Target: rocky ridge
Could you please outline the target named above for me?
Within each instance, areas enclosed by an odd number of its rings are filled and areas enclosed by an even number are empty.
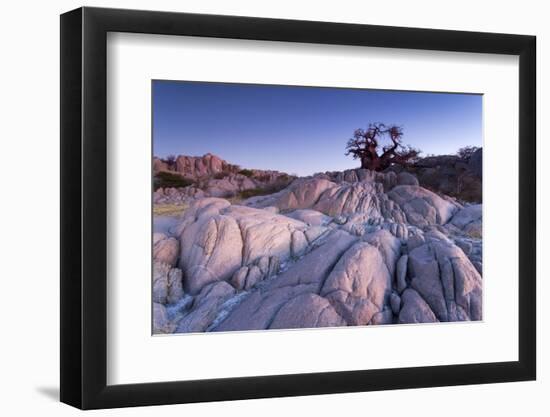
[[[180,155],[172,163],[156,157],[153,160],[153,172],[156,177],[160,173],[169,173],[193,182],[191,186],[179,187],[157,187],[152,198],[155,204],[182,204],[187,202],[191,199],[206,197],[232,197],[244,191],[268,188],[282,188],[289,184],[293,178],[286,173],[270,170],[242,169],[237,165],[231,164],[215,155],[209,153],[199,157]]]
[[[178,155],[172,163],[157,157],[153,157],[153,169],[154,173],[162,171],[168,171],[177,173],[187,178],[193,179],[197,179],[223,172],[232,173],[236,173],[239,169],[237,166],[229,163],[215,155],[208,153],[202,156],[194,156]]]

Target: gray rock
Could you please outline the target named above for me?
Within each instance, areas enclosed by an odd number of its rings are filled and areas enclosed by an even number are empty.
[[[392,324],[393,320],[393,313],[390,307],[385,306],[383,310],[375,314],[369,324],[372,325],[381,325]]]
[[[171,237],[169,239],[166,235],[159,233],[155,233],[153,237],[153,260],[165,263],[175,267],[178,258],[179,252],[179,243],[176,239]]]
[[[423,245],[425,243],[425,239],[423,235],[424,234],[418,234],[411,236],[407,241],[407,248],[409,252],[409,253],[416,248]]]
[[[401,298],[402,304],[399,314],[398,323],[402,324],[423,323],[433,323],[438,321],[432,310],[431,310],[429,306],[415,290],[409,288],[405,290]]]
[[[397,185],[406,185],[419,186],[419,182],[415,175],[412,174],[407,172],[402,172],[398,174],[397,175]]]
[[[210,198],[196,201],[185,213],[180,228],[180,266],[185,275],[184,284],[185,291],[191,294],[196,294],[206,285],[213,282],[229,280],[240,267],[252,264],[263,256],[276,256],[283,261],[291,257],[291,241],[293,232],[297,230],[305,230],[308,226],[299,221],[262,210],[241,206],[230,206],[226,200]]]
[[[268,268],[267,277],[270,277],[279,273],[280,264],[280,260],[277,256],[273,256],[269,258],[269,264]]]
[[[304,231],[308,226],[302,222],[283,216],[248,207],[240,206],[232,206],[222,211],[222,215],[235,219],[240,227],[243,245],[242,261],[244,265],[249,264],[254,262],[263,256],[278,256],[281,260],[290,258],[291,252],[291,245],[292,233],[297,230]]]
[[[304,253],[308,246],[308,242],[305,235],[303,231],[299,230],[295,230],[292,234],[291,243],[291,253],[293,257],[299,257]]]
[[[406,224],[398,223],[384,223],[380,226],[384,229],[387,230],[395,236],[406,241],[408,239],[408,235],[409,233]]]
[[[409,223],[416,226],[423,226],[435,224],[443,225],[449,221],[453,215],[458,209],[456,205],[440,197],[436,194],[428,190],[421,187],[400,185],[393,188],[388,194],[391,199],[399,205],[405,214]]]
[[[252,200],[258,207],[275,206],[282,210],[308,209],[313,207],[319,198],[326,190],[336,186],[336,184],[328,180],[317,178],[301,180],[294,181],[291,185],[279,193],[274,194],[268,198]]]
[[[346,232],[336,230],[329,235],[324,244],[314,249],[299,260],[289,269],[279,275],[273,280],[266,283],[260,291],[254,291],[240,304],[213,330],[218,331],[241,330],[254,330],[265,329],[269,327],[279,309],[286,303],[299,295],[310,293],[319,293],[326,278],[344,252],[357,240]]]
[[[295,210],[291,212],[285,214],[285,215],[297,220],[301,221],[311,226],[323,226],[329,223],[331,219],[330,217],[318,211],[309,209],[303,209],[299,210]]]
[[[392,292],[390,298],[390,303],[392,311],[395,315],[398,315],[401,308],[401,299],[399,295],[394,292]]]
[[[465,229],[465,227],[472,223],[477,222],[481,222],[482,218],[482,204],[478,204],[474,205],[470,205],[463,208],[456,212],[452,218],[450,223],[460,229]]]
[[[335,224],[342,225],[346,224],[347,220],[347,217],[343,215],[338,215],[334,217],[333,221]]]
[[[407,271],[408,255],[402,255],[399,259],[396,265],[396,285],[398,293],[400,294],[407,288],[407,284],[406,277]]]
[[[459,204],[450,199],[445,199],[426,189],[415,185],[397,185],[387,192],[387,186],[378,180],[383,179],[387,181],[392,173],[380,173],[381,177],[373,176],[370,181],[356,182],[348,182],[343,180],[339,183],[329,181],[318,177],[296,180],[287,189],[260,200],[254,200],[248,203],[256,207],[275,206],[284,211],[300,209],[311,209],[335,218],[336,224],[344,225],[344,217],[339,216],[354,217],[360,214],[366,219],[379,219],[380,223],[390,223],[401,224],[406,222],[419,227],[436,224],[442,225],[448,222],[452,216],[459,208]],[[402,173],[403,181],[413,182],[410,174]],[[358,231],[358,219],[355,219],[353,226]]]
[[[336,312],[329,302],[325,299],[316,294],[310,293],[305,293],[297,296],[288,301],[278,310],[269,326],[270,329],[314,328],[321,327],[329,327],[346,326],[345,321]]]
[[[258,266],[262,273],[262,274],[267,275],[269,270],[270,258],[267,256],[262,256],[256,261],[256,265]]]
[[[174,324],[169,321],[165,306],[155,302],[153,304],[153,321],[152,319],[153,334],[162,334],[173,333],[176,327]]]
[[[401,254],[401,241],[384,229],[382,229],[363,236],[363,240],[377,248],[381,254],[383,258],[390,276],[393,278],[395,271],[396,264]]]
[[[235,219],[229,216],[217,215],[206,219],[202,219],[184,229],[181,238],[181,246],[180,265],[185,274],[184,287],[186,292],[196,294],[206,285],[218,281],[228,280],[232,275],[242,264],[243,242],[239,225]]]
[[[465,254],[465,255],[469,256],[471,254],[472,250],[472,245],[470,242],[463,240],[457,240],[456,239],[455,244],[462,249]]]
[[[383,217],[383,212],[387,198],[381,183],[371,182],[357,182],[352,184],[342,183],[335,187],[327,189],[318,199],[312,208],[331,216],[348,215],[358,213],[365,213],[372,217]]]
[[[439,321],[449,321],[482,320],[482,284],[481,277],[474,266],[459,247],[450,242],[433,240],[409,252],[409,262],[410,274],[413,278],[410,285],[418,292],[430,307]]]
[[[260,184],[246,176],[239,174],[232,173],[221,179],[213,178],[209,180],[202,186],[206,194],[213,197],[230,197],[235,195],[242,191],[258,188]]]
[[[244,289],[249,289],[256,285],[259,282],[264,278],[266,274],[263,273],[257,265],[251,265],[248,269],[248,273],[246,279],[246,283],[244,287]]]
[[[235,291],[232,286],[225,282],[215,282],[204,287],[194,300],[193,305],[189,313],[180,320],[177,326],[176,332],[180,333],[199,332],[205,331],[208,327],[216,318],[223,303],[234,295]]]
[[[328,231],[328,228],[323,226],[314,226],[305,230],[305,234],[306,238],[310,244],[317,240],[320,237]]]
[[[177,240],[160,234],[153,236],[153,251],[157,261],[154,273],[153,295],[162,320],[162,303],[168,304],[167,322],[159,321],[158,329],[174,330],[175,323],[179,332],[247,330],[403,323],[469,320],[481,320],[481,261],[481,206],[463,206],[454,199],[438,195],[417,185],[415,176],[404,171],[378,173],[366,170],[349,170],[344,172],[317,174],[313,177],[296,179],[290,186],[273,194],[251,198],[238,206],[219,198],[201,198],[192,202],[170,232],[176,232]],[[248,185],[249,172],[244,180],[236,172],[199,182],[227,190],[233,180]],[[193,299],[191,304],[173,314],[178,296]],[[465,164],[454,160],[453,170],[469,170]],[[158,198],[167,198],[178,193],[164,190]]]
[[[320,294],[329,300],[339,315],[350,325],[364,325],[371,324],[373,317],[388,305],[392,278],[381,251],[373,245],[366,242],[358,242],[347,251],[338,262],[326,280],[321,290]]]
[[[379,182],[356,182],[352,183],[344,182],[339,184],[320,178],[314,178],[308,179],[301,179],[295,181],[283,191],[261,199],[249,200],[247,204],[257,207],[275,206],[284,211],[299,209],[312,209],[333,217],[363,212],[372,217],[383,217],[382,214],[386,215],[397,221],[403,220],[403,216],[396,207],[392,207],[397,210],[394,214],[388,207],[388,198],[384,192],[384,184]]]
[[[174,303],[184,296],[182,285],[182,271],[177,268],[173,268],[168,264],[154,260],[153,265],[153,280],[152,297],[154,302],[163,304]]]
[[[249,268],[248,266],[244,266],[240,268],[233,274],[233,275],[231,279],[231,285],[237,289],[241,290],[246,288],[247,287],[247,283],[246,279],[249,272]]]
[[[392,188],[396,185],[397,179],[396,173],[392,171],[382,172],[378,172],[365,169],[355,169],[351,170],[347,170],[342,172],[327,172],[318,177],[323,178],[336,183],[348,182],[346,183],[363,182],[367,182],[372,183],[376,182],[382,184],[386,191]]]
[[[480,275],[481,277],[483,273],[483,268],[482,263],[478,261],[474,261],[473,264],[476,269]]]

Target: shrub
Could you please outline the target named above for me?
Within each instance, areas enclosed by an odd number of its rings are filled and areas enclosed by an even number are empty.
[[[262,182],[269,182],[272,177],[268,174],[259,174],[254,177],[254,178],[259,181]]]
[[[227,173],[222,171],[222,172],[215,173],[213,176],[214,179],[220,180],[224,178],[228,175]]]
[[[243,199],[245,199],[257,196],[270,194],[272,193],[265,188],[258,187],[251,189],[243,190],[239,193],[239,197]]]
[[[252,197],[271,194],[281,191],[285,188],[291,183],[293,179],[287,175],[284,176],[277,178],[277,181],[264,187],[259,187],[251,189],[244,190],[239,193],[239,198],[246,199]]]
[[[154,190],[161,188],[171,188],[169,187],[177,188],[181,188],[186,187],[193,184],[193,181],[183,177],[178,174],[164,171],[156,173],[153,180]]]
[[[237,172],[242,169],[241,168],[239,165],[233,164],[227,164],[226,166],[226,170],[231,173]]]
[[[465,159],[469,159],[476,151],[480,149],[479,147],[475,146],[468,146],[460,148],[457,152],[457,155],[461,158]]]
[[[247,177],[252,177],[254,174],[252,170],[246,169],[242,169],[238,171],[238,175],[239,174],[243,175]]]

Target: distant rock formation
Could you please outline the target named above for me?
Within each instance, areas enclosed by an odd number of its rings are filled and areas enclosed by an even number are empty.
[[[215,155],[209,153],[200,157],[180,155],[171,162],[155,157],[153,161],[153,172],[156,177],[163,173],[169,173],[192,181],[192,185],[184,187],[159,187],[155,189],[154,204],[176,204],[184,202],[190,198],[211,197],[232,197],[243,191],[266,188],[276,185],[280,188],[287,186],[293,178],[286,173],[270,170],[242,169],[237,165],[231,164]]]
[[[231,173],[239,171],[236,165],[230,164],[217,156],[210,153],[208,153],[202,156],[192,156],[180,155],[176,157],[174,163],[170,164],[162,159],[155,157],[153,159],[153,169],[155,173],[161,171],[168,171],[175,172],[186,178],[193,179],[197,179],[223,172]]]
[[[394,165],[383,172],[369,171],[365,169],[352,169],[344,171],[328,172],[316,174],[316,178],[324,178],[334,182],[352,182],[371,180],[377,181],[380,179],[403,185],[419,185],[432,191],[454,197],[461,200],[473,203],[482,203],[482,147],[468,157],[461,157],[454,155],[444,155],[421,158],[413,164],[405,165]],[[394,172],[397,177],[383,179],[385,174]]]
[[[399,166],[393,166],[389,170],[399,173],[402,172],[408,172],[414,174],[418,179],[420,185],[434,191],[458,198],[465,201],[477,203],[482,203],[482,148],[478,148],[470,157],[461,157],[454,155],[447,155],[433,156],[422,158],[412,164],[405,167]]]

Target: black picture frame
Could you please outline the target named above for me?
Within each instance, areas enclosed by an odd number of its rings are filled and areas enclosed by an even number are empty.
[[[532,36],[395,27],[163,12],[94,8],[84,7],[61,15],[61,359],[61,401],[82,409],[90,409],[290,396],[532,380],[536,378],[536,137],[536,76],[536,38]],[[107,315],[106,306],[107,181],[106,41],[108,32],[121,32],[329,44],[515,55],[519,56],[519,301],[519,361],[505,362],[266,376],[107,386]]]

